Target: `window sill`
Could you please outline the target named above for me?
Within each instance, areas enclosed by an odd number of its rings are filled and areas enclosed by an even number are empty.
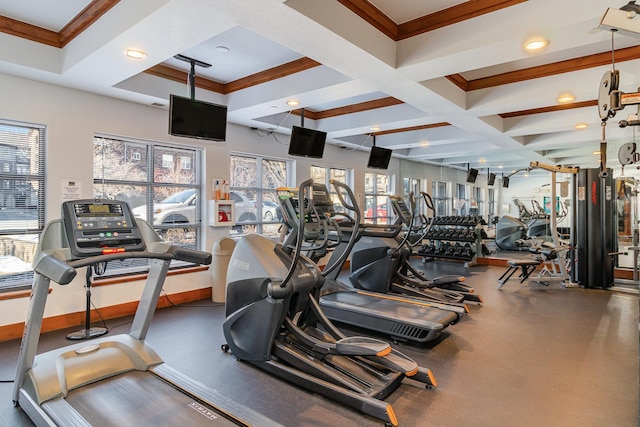
[[[31,290],[29,289],[30,290],[13,291],[0,293],[0,301],[1,301],[24,298],[29,298],[31,295]],[[51,290],[53,289],[49,288],[48,292],[49,294],[53,291]]]

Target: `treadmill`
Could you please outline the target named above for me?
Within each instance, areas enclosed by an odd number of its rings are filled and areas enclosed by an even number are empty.
[[[338,241],[329,260],[322,273],[325,278],[325,283],[321,291],[320,304],[322,310],[329,319],[391,336],[395,340],[422,343],[437,339],[448,326],[456,323],[467,313],[463,307],[455,307],[406,296],[386,294],[356,289],[336,279],[356,241],[361,238],[368,236],[388,237],[396,232],[397,226],[379,226],[359,223],[361,215],[350,187],[331,179],[331,184],[335,187],[341,202],[345,208],[354,212],[355,219],[344,213],[335,212],[331,198],[325,185],[313,183],[314,204],[319,217],[324,221],[332,223],[337,235],[332,238]],[[291,211],[293,205],[283,202],[283,214],[296,219],[299,212]],[[343,193],[347,195],[349,202],[345,200]],[[298,228],[292,228],[296,233]]]
[[[62,218],[48,223],[43,231],[33,266],[35,274],[29,310],[19,356],[12,398],[15,406],[20,406],[37,426],[91,426],[158,425],[167,424],[195,426],[220,426],[241,425],[272,426],[278,424],[263,415],[184,375],[167,365],[145,340],[170,263],[173,259],[204,265],[211,264],[211,254],[166,244],[145,221],[135,219],[127,203],[113,200],[88,199],[65,202],[62,207]],[[129,333],[92,339],[36,355],[50,282],[66,285],[72,282],[78,269],[124,259],[144,258],[150,261],[148,276]]]

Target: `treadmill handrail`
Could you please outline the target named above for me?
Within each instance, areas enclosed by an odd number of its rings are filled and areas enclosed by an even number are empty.
[[[186,249],[172,246],[167,252],[151,252],[147,251],[135,252],[121,252],[117,253],[100,255],[68,261],[67,264],[74,268],[78,268],[100,263],[105,262],[135,258],[139,258],[165,260],[176,260],[187,261],[203,265],[207,265],[211,263],[211,253]]]

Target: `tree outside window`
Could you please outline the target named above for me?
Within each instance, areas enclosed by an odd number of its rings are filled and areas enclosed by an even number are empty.
[[[159,143],[150,143],[96,135],[94,139],[94,197],[99,198],[123,200],[131,206],[136,217],[146,220],[159,234],[168,243],[189,248],[200,249],[202,229],[201,212],[201,182],[198,167],[201,151],[197,148],[167,146]],[[126,266],[115,263],[111,270],[126,269]],[[185,162],[191,165],[190,169],[183,169]],[[140,265],[134,265],[131,270],[140,269]]]

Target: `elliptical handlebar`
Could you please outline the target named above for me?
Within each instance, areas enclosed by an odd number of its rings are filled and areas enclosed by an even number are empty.
[[[291,279],[298,263],[302,246],[304,241],[304,231],[306,220],[306,215],[312,212],[313,208],[313,191],[310,190],[313,183],[313,179],[309,179],[301,183],[298,190],[298,205],[299,213],[298,232],[295,250],[293,256],[292,262],[285,277],[280,284],[280,288],[285,288],[287,284]],[[305,189],[309,189],[308,206],[305,208],[304,201],[304,197]]]
[[[435,209],[432,197],[431,196],[431,195],[423,191],[420,192],[426,205],[428,209],[435,212]]]
[[[322,274],[325,278],[328,275],[339,266],[343,265],[345,261],[359,237],[359,230],[361,218],[361,214],[357,204],[355,196],[350,188],[346,185],[338,181],[331,179],[330,183],[335,188],[341,203],[346,209],[354,211],[355,218],[353,220],[353,229],[346,247],[342,254],[337,258],[333,264],[327,266],[323,269]],[[342,194],[341,189],[345,190],[351,201],[351,203],[347,203]],[[341,237],[341,234],[337,221],[333,220],[332,221]]]
[[[356,200],[356,198],[351,189],[346,185],[336,180],[330,179],[330,184],[334,186],[335,189],[341,204],[347,209],[353,211],[356,217],[355,220],[356,224],[361,222],[361,214],[358,206]],[[351,203],[348,204],[340,190],[341,189],[345,191],[349,197]]]
[[[407,242],[411,234],[411,233],[415,219],[416,203],[415,196],[412,190],[409,195],[410,207],[410,216],[408,229],[404,236],[402,240],[393,251],[398,252]]]

